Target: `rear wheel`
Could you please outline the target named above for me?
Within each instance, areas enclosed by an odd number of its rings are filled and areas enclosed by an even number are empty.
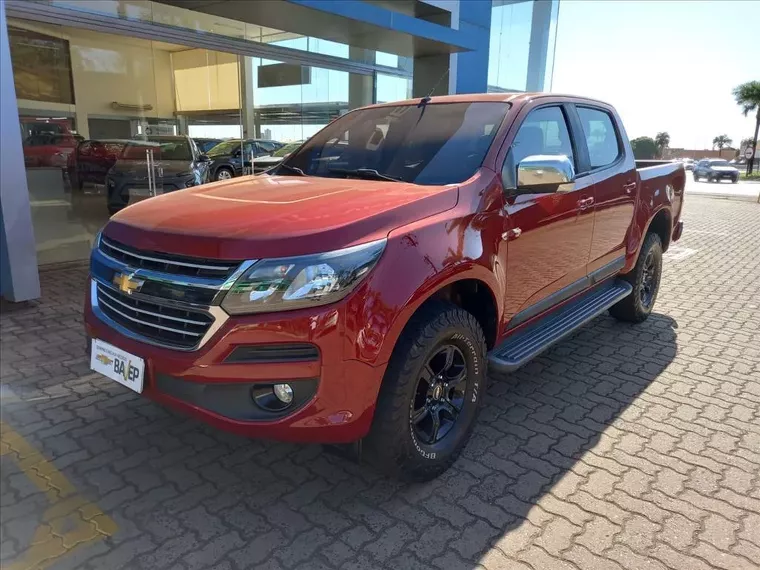
[[[370,433],[365,440],[363,454],[374,466],[390,475],[404,480],[427,481],[440,475],[452,465],[467,442],[475,423],[486,387],[486,347],[482,329],[471,314],[451,304],[437,301],[428,303],[411,320],[398,342],[383,380]]]
[[[611,307],[609,311],[612,316],[620,320],[637,323],[646,320],[651,313],[658,294],[662,269],[662,244],[659,236],[654,233],[648,233],[644,241],[635,268],[622,278],[630,282],[633,287],[632,293]]]

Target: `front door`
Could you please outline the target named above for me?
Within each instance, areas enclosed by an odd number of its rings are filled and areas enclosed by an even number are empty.
[[[525,193],[518,188],[515,195],[507,199],[506,211],[510,226],[504,237],[508,240],[507,281],[505,313],[507,329],[519,325],[554,305],[585,289],[587,285],[587,266],[593,227],[593,180],[591,176],[583,175],[577,177],[570,190],[550,193]],[[566,111],[560,104],[533,109],[521,124],[509,151],[502,176],[508,186],[510,177],[516,182],[514,171],[521,160],[534,155],[566,155],[577,168],[577,157],[568,126]]]

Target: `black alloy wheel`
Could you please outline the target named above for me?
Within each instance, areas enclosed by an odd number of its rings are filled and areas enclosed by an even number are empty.
[[[455,425],[464,405],[468,367],[464,356],[459,348],[453,344],[445,343],[436,349],[423,368],[413,398],[411,409],[411,421],[415,434],[420,441],[428,445],[434,444],[445,438]]]
[[[642,305],[647,309],[650,309],[657,289],[657,266],[655,258],[654,251],[650,250],[647,254],[644,262],[643,271],[639,292]]]

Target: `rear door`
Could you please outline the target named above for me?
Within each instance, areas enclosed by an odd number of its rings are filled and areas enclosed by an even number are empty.
[[[593,282],[618,272],[625,263],[626,237],[633,219],[637,187],[637,174],[632,153],[626,153],[623,133],[619,127],[620,123],[611,109],[584,103],[573,106],[573,117],[584,172],[592,176],[594,184],[593,228],[588,271]]]
[[[503,237],[508,240],[507,277],[505,316],[509,319],[508,328],[516,326],[584,290],[588,286],[587,267],[592,235],[592,209],[588,207],[593,200],[593,179],[588,173],[575,177],[571,190],[548,193],[532,193],[517,189],[512,196],[507,189],[508,199],[505,207],[511,229]],[[502,172],[502,178],[507,188],[516,186],[515,172],[519,162],[530,156],[543,155],[565,155],[573,162],[575,170],[579,168],[577,146],[571,137],[568,120],[568,105],[551,104],[532,109],[521,123],[508,152]]]

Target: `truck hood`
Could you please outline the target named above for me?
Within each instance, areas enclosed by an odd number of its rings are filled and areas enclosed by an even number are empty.
[[[425,186],[398,182],[291,176],[257,176],[225,181],[170,193],[137,203],[114,215],[104,229],[104,235],[139,249],[214,259],[232,259],[237,260],[299,255],[328,251],[382,238],[395,228],[453,208],[459,199],[457,185]]]

